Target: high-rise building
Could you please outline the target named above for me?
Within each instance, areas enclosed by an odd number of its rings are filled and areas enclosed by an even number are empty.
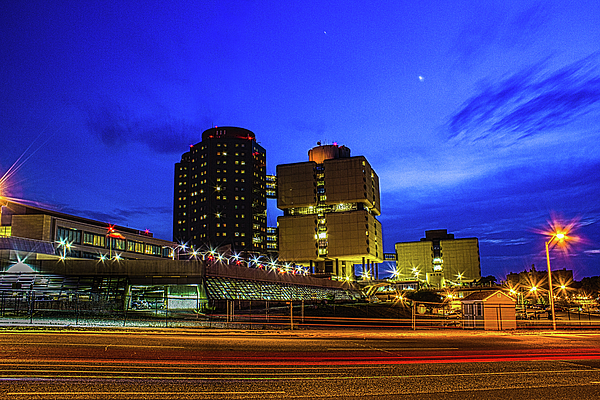
[[[417,280],[425,281],[433,287],[444,287],[451,283],[456,284],[472,282],[481,278],[479,246],[477,238],[465,238],[455,239],[453,234],[448,234],[447,230],[430,230],[425,232],[425,237],[416,242],[403,242],[395,244],[397,261],[396,277],[400,280]]]
[[[278,184],[277,207],[283,211],[283,216],[278,217],[279,237],[279,259],[304,265],[310,265],[314,272],[328,274],[341,279],[354,279],[354,264],[363,264],[363,270],[373,270],[374,264],[382,262],[383,253],[381,224],[376,218],[380,213],[379,180],[364,156],[351,157],[349,148],[344,146],[320,144],[309,151],[309,162],[277,165],[277,178]]]
[[[233,251],[265,253],[266,247],[266,152],[256,141],[254,133],[247,129],[235,127],[214,127],[203,132],[201,142],[191,146],[190,151],[183,154],[180,162],[175,164],[175,172],[173,233],[174,241],[184,242],[197,248],[206,247],[217,248],[229,245]]]

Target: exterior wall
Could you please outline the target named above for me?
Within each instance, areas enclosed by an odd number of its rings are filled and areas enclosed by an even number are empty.
[[[277,206],[284,211],[284,215],[278,218],[279,230],[279,259],[305,264],[318,263],[316,267],[318,271],[338,276],[350,274],[352,264],[383,262],[383,251],[381,225],[376,218],[380,213],[379,186],[378,177],[364,157],[349,157],[350,150],[342,146],[333,145],[316,147],[309,152],[311,159],[323,162],[319,164],[313,161],[281,165],[277,165],[278,197]]]
[[[308,151],[309,160],[319,164],[321,164],[326,160],[331,159],[346,158],[350,158],[350,149],[344,146],[330,145],[318,145],[318,146]]]
[[[426,273],[433,271],[431,266],[432,262],[432,257],[431,242],[427,241],[421,241],[419,242],[412,242],[396,243],[397,262],[397,266],[400,273],[398,278],[401,280],[413,280],[416,276],[412,269],[415,268],[419,271],[418,279],[424,279]]]
[[[424,240],[417,242],[396,243],[397,264],[400,274],[399,279],[404,280],[414,279],[413,266],[419,270],[419,278],[424,279],[427,275],[434,286],[444,285],[446,281],[455,282],[462,281],[467,282],[481,278],[480,261],[478,239],[474,238],[440,240],[441,270],[434,270],[434,254],[433,247],[435,243],[431,240]]]
[[[188,277],[195,276],[195,283],[200,283],[200,279],[205,273],[205,266],[202,261],[188,260],[182,261],[166,259],[164,260],[128,260],[99,262],[95,260],[74,260],[68,259],[63,261],[49,260],[38,261],[38,272],[43,273],[57,274],[63,276],[125,276],[134,277],[157,276],[163,278],[171,276],[180,277]]]
[[[317,252],[315,236],[315,229],[316,225],[315,220],[316,216],[312,215],[306,215],[304,216],[278,217],[279,235],[279,258],[291,262],[297,262],[317,259]]]
[[[326,194],[327,196],[325,203],[332,205],[340,203],[360,203],[371,209],[376,215],[380,215],[379,182],[378,176],[374,172],[364,157],[356,157],[343,159],[325,160],[324,165]]]
[[[484,330],[507,330],[516,329],[516,315],[515,302],[509,299],[504,295],[500,295],[500,297],[496,294],[489,298],[484,303]]]
[[[108,232],[109,224],[30,206],[26,206],[16,203],[8,202],[3,208],[3,223],[10,223],[11,229],[11,236],[18,238],[33,239],[48,242],[57,248],[58,254],[68,258],[98,258],[102,255],[107,256],[118,254],[123,258],[136,259],[153,259],[169,257],[171,251],[176,245],[172,242],[152,237],[150,233],[145,234],[137,230],[118,226],[114,227],[124,245],[122,249],[112,248],[109,241]],[[58,248],[61,239],[59,229],[73,235],[68,239],[70,250]],[[86,242],[85,234],[93,235],[102,243]],[[43,258],[55,258],[54,255],[35,253],[30,257]],[[133,251],[129,251],[129,243],[133,246]],[[138,244],[137,249],[134,244]]]
[[[458,274],[462,274],[462,280],[468,280],[479,279],[481,276],[478,239],[474,238],[464,238],[466,239],[444,240],[440,241],[443,263],[443,268],[444,276],[449,280],[456,281]]]
[[[316,178],[314,172],[316,163],[312,162],[299,163],[282,165],[277,166],[278,193],[277,202],[278,209],[285,209],[295,207],[303,207],[316,206],[317,202],[316,195]]]
[[[475,296],[475,299],[466,298],[462,301],[463,317],[463,328],[468,329],[503,330],[509,330],[516,329],[516,319],[515,300],[500,291],[489,293],[475,293],[468,297]]]
[[[210,128],[202,133],[202,142],[192,145],[189,152],[183,154],[181,161],[175,165],[174,208],[173,235],[175,241],[185,242],[197,248],[230,246],[233,251],[247,251],[265,253],[267,249],[266,240],[266,152],[256,141],[253,133],[247,129],[232,127]]]
[[[191,151],[183,154],[180,162],[175,164],[174,188],[173,229],[173,240],[178,241],[191,236],[193,231],[192,228],[191,219],[198,217],[189,215],[192,205],[196,205],[196,199],[191,199],[192,190],[191,173],[192,169],[191,156]],[[197,185],[196,181],[193,185]]]
[[[370,256],[371,258],[378,259],[382,259],[381,230],[381,224],[370,214],[366,211],[357,211],[346,213],[330,213],[327,217],[327,225],[329,237],[328,256],[332,258],[339,258],[350,259],[357,263],[361,261],[362,257]]]
[[[52,228],[52,220],[51,216],[38,214],[39,215],[13,215],[11,224],[12,226],[12,236],[47,241],[54,241],[54,231]]]
[[[481,300],[475,301],[463,302],[462,306],[463,312],[463,328],[468,329],[483,329],[485,326],[484,320],[484,316],[483,301]]]

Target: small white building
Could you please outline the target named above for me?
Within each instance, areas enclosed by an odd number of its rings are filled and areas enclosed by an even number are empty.
[[[468,329],[505,330],[516,329],[516,311],[515,306],[517,301],[500,290],[489,290],[487,291],[475,292],[462,299],[463,321],[463,328]]]

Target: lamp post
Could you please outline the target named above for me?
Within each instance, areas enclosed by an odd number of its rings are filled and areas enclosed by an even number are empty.
[[[549,297],[552,316],[552,320],[553,330],[556,330],[556,322],[555,311],[553,290],[551,269],[549,253],[549,245],[555,238],[558,242],[562,242],[566,237],[564,233],[555,233],[549,240],[545,242],[545,248],[546,254],[548,275],[549,293]]]

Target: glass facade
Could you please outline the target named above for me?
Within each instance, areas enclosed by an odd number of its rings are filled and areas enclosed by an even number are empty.
[[[263,282],[243,280],[239,280],[221,277],[207,277],[205,284],[208,298],[212,300],[257,300],[278,301],[301,300],[345,300],[350,301],[360,299],[360,292],[337,288],[315,287],[286,284],[271,282]]]

